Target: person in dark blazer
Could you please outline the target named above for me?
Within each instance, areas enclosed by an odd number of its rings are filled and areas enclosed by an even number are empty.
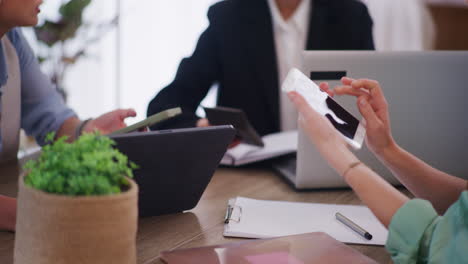
[[[294,14],[295,9],[300,7],[302,1],[309,1],[307,13],[307,27],[304,46],[307,50],[373,50],[372,21],[364,4],[355,0],[225,0],[212,5],[208,10],[209,27],[201,34],[195,50],[191,57],[182,60],[173,82],[158,93],[156,97],[149,104],[147,114],[151,115],[169,108],[181,106],[184,113],[178,117],[153,126],[152,129],[174,128],[200,126],[204,123],[195,113],[200,103],[214,84],[218,84],[217,105],[243,109],[257,132],[262,135],[280,131],[280,84],[279,67],[275,37],[273,3],[285,21]]]

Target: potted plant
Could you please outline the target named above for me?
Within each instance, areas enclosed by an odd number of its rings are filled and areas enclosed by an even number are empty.
[[[128,161],[127,157],[113,147],[114,142],[109,138],[96,133],[83,135],[73,143],[67,143],[64,136],[52,144],[45,146],[38,160],[29,162],[25,165],[26,169],[19,181],[18,208],[14,256],[14,264],[31,263],[65,263],[69,264],[78,263],[82,264],[89,263],[136,263],[136,238],[138,211],[137,204],[138,187],[132,179],[132,171],[137,165]],[[49,134],[47,140],[52,141],[55,135]]]

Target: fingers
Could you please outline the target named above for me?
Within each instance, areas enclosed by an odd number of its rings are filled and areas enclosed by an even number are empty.
[[[121,120],[123,120],[128,117],[135,117],[137,115],[135,110],[130,108],[131,109],[122,109],[116,110],[118,115]]]
[[[364,95],[369,94],[369,93],[360,89],[356,89],[349,85],[342,85],[334,88],[334,93],[338,95],[347,95],[354,96],[358,97]]]
[[[367,125],[369,126],[373,126],[376,124],[380,123],[380,120],[369,102],[369,100],[368,96],[363,95],[365,96],[360,96],[358,99],[358,108],[360,112],[366,121]]]
[[[380,85],[377,81],[368,79],[355,79],[347,77],[342,77],[341,81],[343,85],[337,87],[350,87],[358,91],[363,89],[368,91],[371,95],[379,95],[383,96],[383,94],[381,90]]]
[[[294,91],[293,92],[289,92],[288,95],[289,99],[294,103],[297,109],[304,117],[304,118],[309,119],[312,121],[317,119],[318,118],[320,119],[321,117],[316,111],[311,108],[307,102],[301,95]]]
[[[334,92],[333,91],[329,89],[329,84],[326,82],[321,82],[319,86],[321,90],[325,92],[331,97],[335,96],[334,95]]]
[[[345,85],[351,85],[351,83],[355,80],[352,78],[346,77],[342,77],[341,80],[342,84]]]
[[[384,98],[383,93],[378,82],[374,80],[364,79],[358,79],[360,80],[356,80],[352,81],[351,86],[355,89],[357,90],[362,89],[366,90],[370,93],[373,98],[377,99]]]
[[[204,118],[202,118],[198,120],[196,124],[197,127],[206,127],[210,126],[208,119]]]

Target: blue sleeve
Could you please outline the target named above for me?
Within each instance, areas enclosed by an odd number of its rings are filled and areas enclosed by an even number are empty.
[[[76,115],[71,109],[66,106],[61,97],[48,77],[41,71],[36,57],[20,30],[14,29],[9,33],[9,37],[16,49],[20,61],[21,77],[21,127],[25,130],[28,135],[33,135],[40,145],[45,144],[44,140],[47,134],[52,131],[56,132],[67,119]]]
[[[468,259],[468,250],[465,249],[468,244],[468,192],[464,191],[461,195],[459,200],[451,206],[443,216],[439,216],[433,207],[428,201],[417,199],[411,200],[401,207],[393,217],[389,227],[389,236],[386,245],[387,250],[389,251],[395,263],[462,263]]]

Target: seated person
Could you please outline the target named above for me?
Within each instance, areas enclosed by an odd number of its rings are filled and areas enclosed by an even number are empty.
[[[321,89],[328,92],[330,96],[345,94],[358,97],[358,107],[366,122],[366,143],[369,148],[418,199],[410,200],[359,160],[348,148],[345,142],[327,119],[312,109],[299,93],[293,92],[288,94],[300,113],[299,122],[321,154],[328,162],[344,179],[362,200],[389,230],[389,234],[386,247],[395,263],[465,263],[468,258],[466,247],[468,243],[468,188],[467,181],[437,170],[406,151],[396,143],[391,134],[387,102],[378,83],[371,80],[342,78],[343,85],[331,91],[326,84],[321,84]]]
[[[206,120],[198,120],[195,111],[212,86],[218,83],[218,94],[217,105],[243,109],[256,130],[261,135],[296,128],[297,115],[294,108],[285,95],[280,96],[280,85],[290,68],[299,66],[302,50],[374,50],[372,34],[372,21],[364,4],[354,0],[227,0],[215,4],[208,11],[209,26],[200,37],[195,50],[190,58],[183,59],[179,66],[175,79],[171,84],[159,92],[149,105],[147,114],[151,115],[169,108],[181,106],[183,110],[183,115],[151,127],[154,129],[184,127],[207,124]],[[351,40],[345,43],[339,40],[343,38]]]
[[[28,134],[34,136],[39,144],[44,144],[46,135],[50,132],[55,132],[57,138],[66,135],[73,140],[83,132],[90,132],[97,130],[106,133],[125,127],[124,119],[130,116],[135,116],[136,112],[132,109],[121,109],[110,112],[95,119],[81,121],[73,111],[65,105],[59,94],[46,75],[41,72],[36,58],[20,30],[15,28],[19,26],[32,26],[37,24],[37,17],[41,1],[31,0],[20,1],[14,0],[0,0],[0,128],[0,163],[12,160],[16,160],[19,140],[19,131],[22,127]],[[14,230],[16,215],[16,199],[0,195],[0,230]]]

